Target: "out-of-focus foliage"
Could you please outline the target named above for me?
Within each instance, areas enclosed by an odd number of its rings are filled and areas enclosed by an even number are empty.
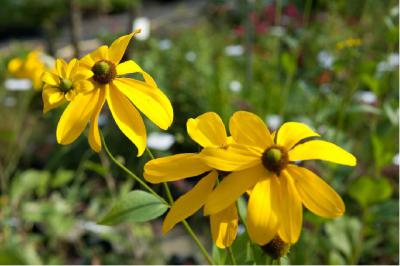
[[[131,57],[153,76],[172,101],[175,115],[173,126],[169,131],[177,139],[171,149],[157,152],[158,156],[181,152],[194,152],[199,150],[186,135],[186,120],[207,111],[219,112],[225,123],[234,110],[249,110],[265,118],[271,128],[284,121],[301,121],[314,128],[326,139],[340,145],[356,155],[359,163],[355,169],[324,163],[303,163],[309,168],[325,178],[345,200],[347,213],[337,220],[326,220],[305,212],[301,239],[281,262],[296,264],[398,264],[399,233],[398,174],[398,139],[399,105],[398,2],[392,1],[280,1],[279,7],[271,1],[255,1],[253,6],[245,5],[246,1],[210,1],[197,22],[189,28],[174,22],[164,24],[145,41],[134,40]],[[26,49],[13,43],[13,54],[0,54],[0,171],[1,175],[0,220],[0,263],[53,263],[94,263],[111,264],[183,262],[163,253],[164,245],[172,245],[168,238],[161,235],[160,219],[152,223],[127,222],[113,228],[95,223],[111,211],[111,203],[128,196],[138,185],[111,164],[104,153],[96,154],[91,151],[84,136],[70,146],[58,146],[55,141],[55,128],[62,109],[43,115],[40,95],[30,91],[8,91],[2,83],[7,78],[6,65],[12,56],[26,54]],[[13,31],[13,26],[38,31],[38,26],[49,16],[65,17],[64,1],[20,1],[3,1],[0,11],[0,29]],[[126,166],[140,176],[147,157],[137,158],[135,148],[122,135],[105,112],[101,117],[101,127],[111,149]],[[248,236],[241,230],[232,248],[238,263],[267,263],[260,247],[248,243]],[[110,12],[123,11],[128,1],[82,1],[83,12]],[[207,220],[198,214],[189,221],[211,247]],[[217,263],[231,263],[224,250],[213,247],[213,257]],[[193,184],[189,181],[175,183],[173,193],[175,198]],[[361,40],[357,46],[337,45],[352,38]],[[245,216],[245,204],[240,204],[239,215]],[[147,123],[148,132],[158,131],[151,123]],[[116,38],[102,34],[104,42]],[[191,253],[201,262],[201,256]]]

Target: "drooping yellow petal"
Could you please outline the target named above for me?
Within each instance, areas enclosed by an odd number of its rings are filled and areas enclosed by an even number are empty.
[[[142,118],[140,114],[128,99],[111,83],[110,87],[107,91],[107,102],[113,117],[120,130],[127,136],[138,149],[138,157],[142,155],[146,147],[146,131],[144,123]]]
[[[42,74],[41,79],[44,83],[53,86],[59,86],[60,80],[60,78],[51,72],[47,71]]]
[[[190,137],[200,145],[203,147],[222,147],[227,145],[227,136],[225,127],[220,117],[216,113],[212,112],[207,112],[195,118],[196,119],[190,118],[187,122],[187,131]]]
[[[171,124],[173,120],[173,111],[172,106],[169,100],[162,91],[156,88],[151,87],[143,82],[132,79],[126,78],[116,78],[113,82],[118,89],[143,113],[155,124],[159,127],[164,130],[168,129]]]
[[[238,215],[235,203],[230,205],[230,206],[215,214],[210,215],[210,225],[212,236],[214,242],[217,247],[222,249],[231,246],[236,237],[237,233],[238,225]]]
[[[241,195],[246,192],[247,189],[255,185],[261,178],[265,178],[268,174],[264,167],[260,165],[241,171],[234,172],[225,177],[222,181],[211,194],[207,200],[204,209],[204,214],[207,215],[214,214],[226,208],[230,205],[234,203],[237,199]]]
[[[117,75],[123,75],[131,73],[141,73],[144,78],[146,83],[152,87],[156,88],[158,87],[156,83],[152,77],[146,72],[137,64],[132,60],[127,60],[129,61],[126,61],[117,65],[116,69],[117,73]]]
[[[336,145],[332,143],[326,141],[320,140],[312,140],[299,145],[298,145],[288,152],[290,161],[305,160],[312,160],[314,159],[319,160],[323,160],[332,162],[344,165],[352,166],[356,166],[356,159],[353,155]]]
[[[211,192],[215,184],[218,175],[216,171],[211,171],[208,175],[204,177],[189,191],[180,197],[178,199],[172,206],[165,219],[164,220],[162,228],[163,234],[166,234],[170,230],[178,223],[193,214],[203,206],[205,201],[207,197]]]
[[[87,71],[91,70],[91,69],[95,63],[95,62],[92,57],[91,54],[88,54],[86,55],[79,60],[79,65],[80,63],[81,68],[85,68]]]
[[[106,88],[101,88],[100,91],[100,96],[98,102],[96,106],[93,114],[91,118],[90,123],[89,135],[88,139],[90,147],[96,152],[100,152],[101,148],[101,140],[99,132],[98,123],[98,119],[102,108],[105,102],[106,96]]]
[[[76,140],[85,128],[92,114],[99,99],[100,91],[96,90],[91,93],[87,94],[81,94],[77,95],[73,101],[71,101],[63,113],[58,123],[56,134],[57,139],[58,143],[66,145],[71,143]]]
[[[340,216],[344,214],[345,210],[345,206],[343,201],[339,195],[325,182],[319,177],[311,171],[305,168],[293,165],[289,165],[287,169],[288,173],[294,178],[296,187],[299,195],[302,201],[306,208],[317,215],[327,218],[335,218]]]
[[[178,154],[161,158],[154,159],[146,163],[144,167],[144,177],[146,181],[153,183],[159,183],[163,182],[179,180],[184,178],[196,176],[211,170],[212,169],[201,161],[198,154],[192,153],[184,153],[182,154]]]
[[[279,128],[277,138],[277,144],[283,146],[288,150],[289,150],[296,144],[300,141],[306,138],[311,137],[319,136],[319,134],[315,132],[305,124],[294,122],[288,122],[286,123],[285,123]]]
[[[230,133],[236,143],[243,144],[259,148],[264,150],[273,144],[273,140],[269,131],[265,124],[259,117],[252,113],[245,111],[238,111],[233,114],[231,118],[229,123],[229,127]]]
[[[271,203],[271,177],[263,179],[256,184],[252,190],[249,200],[247,212],[247,227],[249,236],[252,241],[260,245],[264,245],[271,241],[275,236],[277,232],[278,226],[278,222],[275,214],[272,208]]]
[[[136,33],[140,32],[140,30],[136,30],[130,34],[119,37],[118,39],[113,42],[109,48],[109,58],[113,63],[118,64],[122,58],[129,43],[131,39]]]
[[[282,240],[287,243],[294,243],[298,241],[300,234],[302,226],[302,207],[301,200],[298,195],[296,188],[294,186],[292,178],[288,174],[284,169],[279,177],[273,176],[271,179],[271,198],[272,208],[276,214],[279,224],[278,233]]]
[[[236,171],[245,169],[256,165],[261,163],[261,153],[248,147],[238,144],[231,144],[227,149],[217,148],[204,148],[200,154],[203,161],[208,165],[213,168],[223,171]]]
[[[64,102],[64,93],[60,92],[58,88],[47,86],[45,86],[42,93],[43,104],[43,113],[45,113],[52,109],[56,108]]]

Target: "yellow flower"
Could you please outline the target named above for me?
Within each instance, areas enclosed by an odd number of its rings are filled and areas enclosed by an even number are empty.
[[[112,43],[110,47],[102,46],[91,53],[82,58],[78,64],[94,73],[91,80],[95,88],[84,93],[78,94],[68,106],[61,117],[57,129],[57,141],[62,144],[68,144],[74,141],[82,132],[90,120],[89,139],[89,143],[92,149],[97,152],[101,150],[101,143],[98,126],[98,117],[103,106],[106,100],[113,117],[117,125],[124,134],[135,144],[138,149],[138,156],[142,155],[146,146],[146,131],[144,123],[141,116],[136,108],[142,112],[153,122],[162,129],[166,129],[171,125],[173,118],[173,110],[170,102],[157,85],[150,75],[143,71],[135,62],[131,60],[120,63],[124,53],[131,39],[137,31],[128,35],[122,36]],[[145,81],[120,77],[130,73],[138,73],[142,74]]]
[[[26,78],[31,80],[33,84],[34,89],[38,90],[41,89],[42,84],[41,77],[42,73],[47,69],[45,65],[40,58],[40,51],[34,50],[29,53],[25,59],[17,58],[13,58],[8,64],[8,72],[12,75],[18,78]]]
[[[93,89],[93,84],[87,80],[94,74],[90,71],[79,67],[79,63],[77,59],[72,60],[67,64],[63,59],[56,59],[56,66],[54,70],[44,72],[42,76],[42,80],[44,84],[42,94],[44,106],[43,111],[45,113],[65,102],[73,100],[78,93],[87,91]]]
[[[345,150],[331,143],[319,139],[319,135],[304,124],[293,122],[289,122],[282,125],[276,134],[271,135],[263,120],[250,112],[238,111],[230,119],[230,133],[236,144],[231,144],[227,149],[205,148],[200,154],[204,162],[211,167],[219,170],[231,172],[218,186],[207,199],[204,209],[206,215],[216,213],[234,203],[239,196],[252,188],[249,199],[247,214],[247,228],[250,238],[259,245],[264,245],[270,241],[277,235],[286,243],[292,244],[298,241],[302,225],[302,205],[319,216],[330,218],[341,216],[345,212],[345,207],[341,198],[331,187],[315,174],[306,168],[297,166],[294,162],[315,159],[328,161],[351,166],[356,165],[356,158]]]
[[[341,41],[336,44],[336,48],[339,50],[343,49],[347,47],[357,47],[361,45],[362,44],[362,40],[359,38],[348,38],[348,39]]]
[[[181,221],[192,215],[203,206],[208,196],[212,191],[217,181],[218,176],[218,172],[213,169],[202,162],[197,153],[184,153],[151,160],[144,166],[144,177],[148,182],[155,183],[174,181],[207,173],[190,191],[183,195],[173,204],[164,221],[162,229],[165,234]],[[230,138],[227,137],[225,127],[221,119],[216,113],[208,112],[194,119],[189,119],[187,123],[187,130],[190,137],[202,147],[214,147],[225,148],[231,143]],[[210,221],[212,237],[218,247],[223,248],[230,246],[236,237],[238,222],[237,208],[233,202],[224,208],[210,216]]]

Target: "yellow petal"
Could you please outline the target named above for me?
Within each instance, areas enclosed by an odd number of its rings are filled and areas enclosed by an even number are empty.
[[[107,46],[106,45],[102,45],[104,46],[101,46],[91,53],[90,56],[92,60],[93,64],[101,60],[109,60],[109,50]],[[89,66],[92,67],[93,65]]]
[[[265,124],[259,117],[252,113],[244,111],[239,111],[234,113],[230,120],[229,125],[230,133],[236,143],[257,147],[264,150],[273,144],[273,140],[269,131]]]
[[[67,64],[66,73],[66,78],[70,79],[71,81],[72,77],[73,75],[74,77],[75,72],[79,66],[79,63],[77,59],[75,58],[74,58]]]
[[[178,154],[161,158],[154,159],[146,163],[144,167],[144,177],[146,181],[153,183],[158,183],[170,181],[174,181],[189,177],[197,176],[207,171],[211,170],[211,168],[204,164],[199,158],[198,154],[192,153],[184,153],[182,154]]]
[[[44,83],[53,86],[59,86],[60,80],[60,78],[54,74],[50,72],[47,71],[42,74],[41,79]]]
[[[207,215],[214,214],[226,208],[230,205],[234,203],[237,199],[241,195],[246,192],[247,189],[253,186],[262,178],[267,176],[268,174],[264,167],[260,165],[253,167],[242,171],[234,172],[225,177],[222,181],[211,194],[207,200],[204,209],[204,214]]]
[[[95,63],[95,62],[92,58],[91,54],[88,54],[86,55],[79,60],[79,64],[81,68],[85,68],[86,70],[90,70],[93,66]]]
[[[56,134],[58,143],[63,144],[69,144],[76,140],[85,128],[90,118],[99,99],[100,92],[97,90],[92,93],[77,95],[73,101],[71,101],[63,113],[58,123]]]
[[[277,232],[278,226],[278,222],[275,214],[272,208],[271,203],[271,178],[269,177],[263,179],[256,184],[253,189],[250,196],[248,205],[247,214],[247,228],[250,239],[254,242],[260,245],[264,245],[271,241],[275,236]]]
[[[230,206],[223,210],[217,213],[210,216],[210,225],[212,236],[214,242],[217,247],[222,249],[231,246],[236,237],[237,233],[238,225],[238,215],[235,203],[230,205]]]
[[[79,66],[73,73],[71,76],[71,79],[74,81],[86,80],[92,77],[95,74],[90,70],[89,70],[86,68]]]
[[[126,35],[120,37],[112,43],[109,49],[109,59],[116,64],[118,64],[122,58],[129,43],[131,39],[136,33],[140,32],[141,31],[135,31],[130,34]]]
[[[339,195],[325,182],[319,177],[311,171],[305,168],[292,165],[290,165],[287,170],[290,175],[294,178],[296,187],[299,195],[302,201],[306,208],[317,215],[327,218],[333,218],[338,217],[344,214],[345,210],[345,206],[343,201]]]
[[[57,60],[56,58],[56,68],[58,76],[64,79],[67,78],[66,73],[67,67],[67,63],[62,59],[58,58]]]
[[[315,132],[306,125],[301,123],[293,122],[286,122],[288,123],[284,123],[280,128],[279,127],[276,144],[283,146],[288,150],[289,150],[296,144],[300,141],[306,138],[311,137],[319,136],[319,134]]]
[[[201,115],[194,119],[190,118],[187,122],[187,131],[190,137],[200,145],[203,147],[224,147],[227,143],[227,136],[225,127],[220,117],[216,113],[212,112],[208,112]]]
[[[126,78],[118,78],[113,81],[113,83],[125,96],[129,98],[131,102],[155,124],[162,129],[167,130],[172,123],[173,119],[173,110],[171,104],[169,100],[162,91],[156,88],[151,87],[143,82],[132,79]]]
[[[7,67],[8,71],[9,72],[14,75],[19,71],[23,64],[23,60],[19,58],[14,58],[9,62]]]
[[[292,178],[288,174],[284,169],[279,177],[273,176],[271,179],[271,197],[272,207],[277,216],[279,222],[279,226],[278,233],[284,242],[289,243],[294,243],[298,241],[300,234],[302,226],[302,205],[296,189],[294,186]]]
[[[193,214],[203,206],[206,199],[212,190],[215,184],[218,175],[216,171],[211,171],[208,175],[204,177],[189,191],[180,197],[178,199],[172,206],[163,222],[162,231],[164,235],[175,226],[179,222],[185,219]]]
[[[134,143],[138,150],[138,157],[142,155],[146,147],[146,131],[144,123],[142,118],[140,114],[124,94],[123,94],[111,83],[107,96],[107,102],[109,106],[111,112],[116,123],[122,132]]]
[[[75,90],[79,93],[86,93],[92,91],[94,88],[95,90],[95,84],[93,82],[86,80],[81,80],[75,83],[74,84],[74,90]]]
[[[156,88],[158,87],[155,81],[154,80],[147,72],[143,71],[141,67],[132,60],[127,60],[129,61],[126,61],[117,65],[116,69],[117,73],[117,75],[123,75],[131,73],[141,73],[144,78],[146,83],[151,86]]]
[[[56,108],[64,102],[64,93],[60,92],[58,88],[51,87],[47,86],[45,86],[42,93],[43,105],[43,112],[45,113],[52,109]]]
[[[96,106],[90,122],[89,136],[88,139],[90,147],[96,152],[99,152],[101,149],[101,140],[99,132],[98,123],[98,119],[102,108],[105,102],[106,94],[106,93],[105,89],[99,89],[100,91],[100,95],[99,100]]]
[[[208,165],[213,168],[223,171],[236,171],[245,169],[256,165],[261,163],[261,154],[257,151],[250,149],[245,146],[237,144],[231,144],[227,149],[217,148],[204,148],[200,154],[203,161]]]
[[[311,160],[315,159],[328,161],[344,165],[352,166],[356,166],[356,159],[353,155],[336,145],[326,141],[318,140],[312,140],[296,146],[291,150],[289,152],[289,161],[306,160]]]

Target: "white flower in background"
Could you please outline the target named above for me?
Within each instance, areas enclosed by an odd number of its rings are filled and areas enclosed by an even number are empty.
[[[3,105],[7,107],[11,107],[15,106],[17,102],[16,98],[11,96],[6,96],[8,97],[5,97],[3,101]]]
[[[285,35],[286,31],[286,29],[284,27],[280,26],[273,26],[275,27],[271,27],[270,32],[271,35],[274,36],[279,37],[283,37]]]
[[[277,130],[282,123],[282,118],[281,116],[276,114],[271,114],[273,115],[267,115],[265,120],[269,128],[273,131]]]
[[[186,53],[185,56],[186,60],[190,62],[194,62],[196,60],[197,56],[195,52],[194,51],[190,51]]]
[[[143,41],[148,39],[150,35],[151,26],[150,21],[147,17],[139,17],[134,20],[133,25],[132,31],[136,30],[137,29],[141,29],[141,32],[136,35],[135,34],[136,39]]]
[[[14,91],[24,91],[32,89],[32,81],[28,79],[18,79],[10,78],[5,80],[4,85],[7,90]]]
[[[393,164],[398,166],[399,164],[400,159],[399,158],[399,154],[397,154],[393,157],[392,162]]]
[[[359,91],[361,92],[357,92],[354,97],[355,97],[355,99],[361,103],[369,105],[372,105],[377,103],[377,97],[375,93],[370,91]]]
[[[169,50],[172,46],[172,41],[168,39],[162,39],[164,40],[160,40],[159,45],[159,49],[162,50]]]
[[[378,63],[377,68],[377,72],[381,74],[381,73],[386,72],[398,70],[399,62],[399,54],[397,53],[390,53],[392,54],[388,55],[387,59]]]
[[[333,56],[330,52],[324,50],[319,52],[317,58],[320,65],[322,67],[326,69],[331,69],[333,65],[334,61],[335,60]]]
[[[231,82],[230,80],[229,86],[229,90],[232,92],[237,93],[241,91],[242,87],[241,83],[240,82],[236,80],[232,80]]]
[[[239,56],[243,55],[244,51],[244,49],[242,45],[230,45],[225,47],[225,54],[228,56],[233,56],[231,57]]]
[[[240,235],[241,235],[246,231],[244,226],[241,224],[239,224],[238,227],[237,234]]]
[[[150,133],[147,139],[147,144],[149,148],[157,150],[164,151],[168,150],[175,142],[176,141],[174,136],[170,134],[167,133],[153,132],[151,133]]]

